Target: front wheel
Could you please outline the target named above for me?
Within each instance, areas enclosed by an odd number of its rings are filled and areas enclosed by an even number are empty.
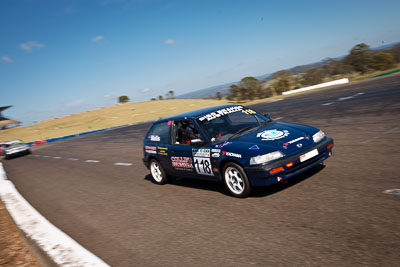
[[[225,185],[229,192],[234,196],[239,198],[243,198],[248,196],[251,192],[251,186],[249,182],[248,178],[242,167],[237,164],[233,163],[228,163],[224,166],[223,173],[223,177]]]
[[[153,179],[154,182],[161,185],[166,183],[167,181],[167,176],[164,171],[161,165],[157,160],[153,159],[150,162],[150,169]]]

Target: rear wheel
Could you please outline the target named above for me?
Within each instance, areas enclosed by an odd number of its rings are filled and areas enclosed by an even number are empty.
[[[167,181],[167,176],[164,171],[161,165],[157,160],[153,159],[150,162],[150,169],[153,179],[154,182],[161,185],[166,183]]]
[[[235,163],[228,163],[224,166],[223,173],[223,177],[225,185],[228,190],[233,196],[241,198],[247,197],[251,192],[251,186],[249,182],[248,178],[242,167]]]

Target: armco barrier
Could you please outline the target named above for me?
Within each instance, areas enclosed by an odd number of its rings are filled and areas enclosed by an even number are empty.
[[[326,87],[334,85],[343,84],[350,82],[348,78],[344,78],[342,79],[319,84],[307,87],[302,88],[289,91],[284,92],[281,94],[285,95],[306,91],[314,89]]]

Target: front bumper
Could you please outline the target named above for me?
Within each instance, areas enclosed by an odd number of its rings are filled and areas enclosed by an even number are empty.
[[[298,153],[273,162],[269,164],[262,165],[251,167],[245,167],[244,169],[246,173],[250,180],[251,186],[264,186],[273,184],[287,179],[303,172],[322,162],[332,155],[332,148],[334,147],[332,138],[326,137],[323,141]],[[304,154],[313,150],[318,148],[318,155],[315,156],[303,162],[300,162],[300,156]],[[273,174],[270,174],[270,170],[283,166],[283,170]],[[292,163],[292,166],[288,167],[287,164]]]

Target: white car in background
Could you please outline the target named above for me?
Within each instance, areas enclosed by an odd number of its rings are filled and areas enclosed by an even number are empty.
[[[22,140],[14,140],[8,142],[2,143],[2,153],[5,158],[6,159],[7,159],[21,155],[24,155],[32,153],[31,152],[29,146],[25,144]]]

